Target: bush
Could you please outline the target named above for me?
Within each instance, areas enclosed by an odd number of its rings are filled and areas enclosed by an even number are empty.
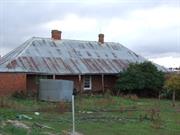
[[[136,94],[140,96],[157,96],[161,90],[164,84],[164,74],[163,72],[158,70],[155,65],[154,65],[150,62],[144,62],[144,63],[137,64],[139,63],[131,64],[130,64],[128,68],[119,74],[119,77],[116,83],[116,90],[117,90],[125,94]]]
[[[173,74],[169,76],[165,83],[164,87],[166,90],[167,91],[172,92],[172,96],[173,106],[175,106],[175,98],[177,98],[177,94],[179,97],[180,89],[180,75],[178,74]]]

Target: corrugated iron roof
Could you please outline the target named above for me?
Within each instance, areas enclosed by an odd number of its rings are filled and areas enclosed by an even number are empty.
[[[146,60],[146,59],[136,54],[132,51],[122,45],[118,43],[108,42],[103,43],[105,44],[100,44],[99,42],[93,41],[65,40],[67,39],[59,40],[55,40],[48,38],[40,38],[34,37],[27,41],[22,45],[18,47],[0,59],[0,72],[22,72],[35,73],[56,74],[60,74],[58,75],[65,74],[114,74],[118,73],[127,67],[129,63],[142,62]]]

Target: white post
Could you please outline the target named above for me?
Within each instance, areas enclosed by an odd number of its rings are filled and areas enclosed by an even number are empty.
[[[74,109],[74,95],[72,95],[72,116],[73,128],[73,132],[72,130],[73,135],[75,135],[75,117],[74,112],[75,114]]]

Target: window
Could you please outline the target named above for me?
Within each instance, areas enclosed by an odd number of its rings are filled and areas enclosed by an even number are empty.
[[[84,79],[84,90],[91,90],[91,76],[85,76]]]

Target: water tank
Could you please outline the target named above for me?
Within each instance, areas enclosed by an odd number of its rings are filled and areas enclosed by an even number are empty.
[[[48,101],[52,101],[56,102],[61,101],[66,101],[71,102],[73,90],[73,81],[65,80],[60,80],[44,79],[40,79],[39,92],[39,99],[41,100]]]

